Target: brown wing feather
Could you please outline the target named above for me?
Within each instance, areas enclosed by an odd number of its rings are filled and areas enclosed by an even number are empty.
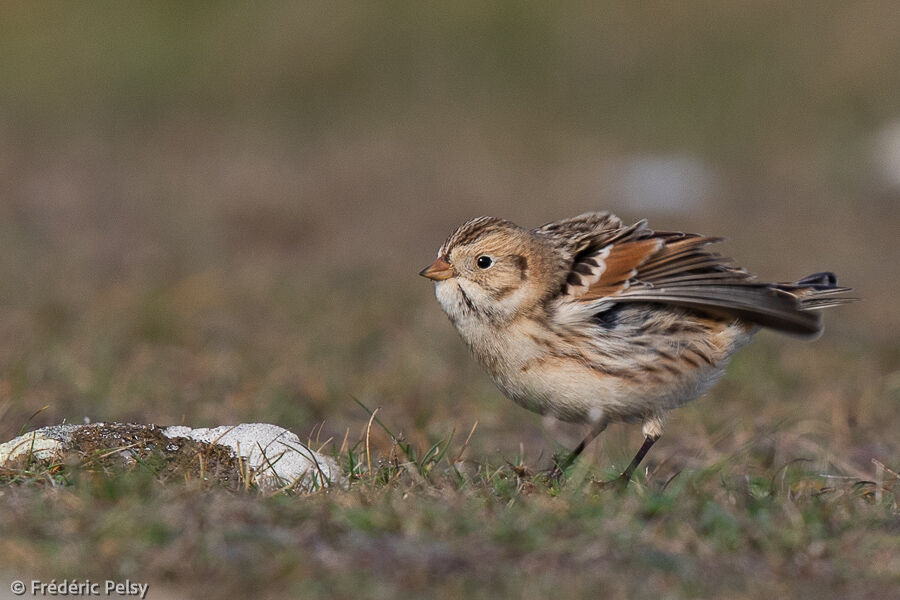
[[[571,218],[545,224],[532,230],[532,233],[553,245],[562,258],[571,264],[574,258],[580,253],[595,250],[610,242],[612,238],[631,228],[625,226],[619,218],[607,212],[584,213]]]
[[[578,296],[583,300],[593,300],[614,295],[624,291],[639,272],[640,268],[654,253],[658,252],[664,241],[655,237],[642,240],[619,243],[615,243],[606,247],[606,256],[603,260],[601,266],[594,270],[603,269]],[[576,265],[576,269],[584,264]]]
[[[581,248],[574,257],[564,293],[574,301],[649,302],[679,305],[730,318],[740,318],[752,323],[799,335],[816,335],[822,330],[820,316],[810,310],[850,301],[842,298],[821,298],[846,289],[837,287],[832,274],[818,274],[792,284],[756,282],[752,274],[731,264],[731,259],[710,251],[705,247],[722,239],[678,232],[653,232],[643,222],[615,231],[605,230],[592,241],[582,230]]]

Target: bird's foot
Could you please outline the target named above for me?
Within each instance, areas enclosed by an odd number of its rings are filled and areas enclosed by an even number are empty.
[[[558,464],[554,463],[554,465],[550,468],[545,470],[541,473],[545,479],[549,482],[554,483],[559,483],[561,480],[563,475],[563,471]]]
[[[543,471],[542,473],[548,482],[558,483],[562,480],[566,470],[574,463],[575,456],[571,453],[564,456],[554,456],[553,460],[553,464],[550,468]]]
[[[610,489],[621,493],[626,489],[630,481],[630,477],[623,473],[623,474],[611,480],[594,480],[594,485],[601,489],[606,490]]]

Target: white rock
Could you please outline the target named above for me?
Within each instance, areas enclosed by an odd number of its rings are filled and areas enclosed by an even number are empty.
[[[65,450],[65,445],[71,439],[71,435],[80,425],[57,425],[43,428],[27,433],[0,445],[0,466],[23,455],[32,454],[37,460],[49,460],[58,452]]]
[[[92,423],[81,425],[67,424],[37,429],[0,445],[0,467],[24,455],[31,455],[38,460],[49,460],[70,449],[73,436],[88,429],[93,436],[103,438],[109,435],[109,449],[116,448],[116,439],[125,442],[140,437],[140,431],[159,432],[170,439],[185,438],[201,443],[226,447],[248,467],[255,483],[262,489],[271,490],[287,487],[303,490],[312,490],[342,482],[341,471],[335,459],[309,449],[293,432],[274,425],[257,423],[194,429],[183,426],[160,428],[150,425]],[[121,430],[125,426],[129,440],[122,440]],[[180,447],[162,449],[169,452],[177,451]],[[121,445],[127,448],[127,443]]]
[[[276,488],[303,481],[306,487],[324,487],[340,480],[340,470],[334,458],[315,452],[302,443],[296,434],[279,426],[261,423],[226,426],[193,429],[183,426],[172,426],[164,429],[163,434],[170,438],[180,437],[189,438],[199,442],[210,443],[230,447],[236,455],[247,462],[260,485],[269,488]]]

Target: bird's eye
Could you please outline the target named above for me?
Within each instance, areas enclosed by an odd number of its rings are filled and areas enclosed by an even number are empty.
[[[477,266],[481,269],[487,269],[493,264],[493,260],[488,255],[483,255],[478,257],[476,262]]]

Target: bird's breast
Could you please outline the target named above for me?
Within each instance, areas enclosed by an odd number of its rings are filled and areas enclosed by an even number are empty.
[[[566,344],[537,320],[522,318],[499,327],[486,327],[481,323],[474,323],[466,319],[459,319],[453,323],[477,360],[488,373],[501,391],[509,398],[526,409],[542,414],[549,414],[566,421],[577,422],[590,422],[596,419],[591,414],[598,397],[618,395],[619,382],[613,378],[591,369],[577,359],[561,353]]]

